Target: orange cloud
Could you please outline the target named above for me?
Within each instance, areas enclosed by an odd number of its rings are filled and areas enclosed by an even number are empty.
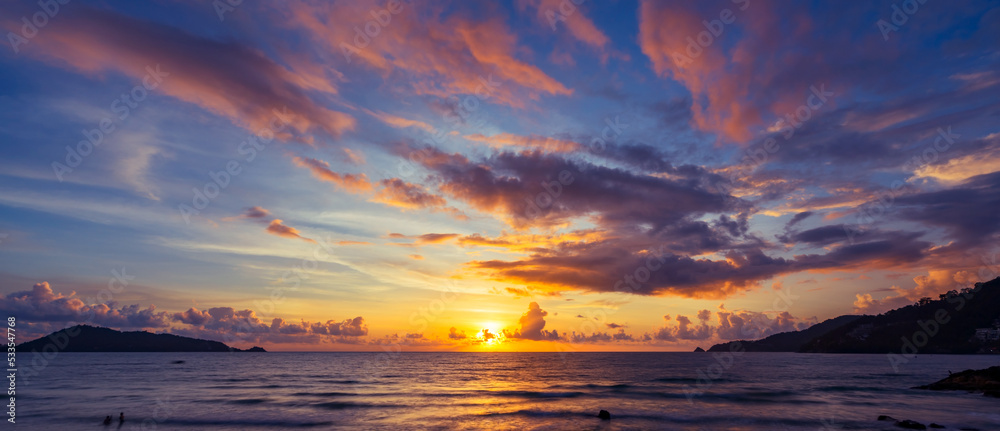
[[[421,235],[416,238],[416,244],[437,244],[449,241],[458,237],[458,234],[450,233],[430,233]]]
[[[380,182],[383,188],[377,193],[373,200],[379,202],[389,205],[409,209],[415,209],[431,207],[438,207],[446,204],[446,200],[439,196],[428,193],[424,187],[416,184],[406,182],[397,178],[385,180]]]
[[[336,244],[343,246],[352,245],[368,245],[372,244],[370,242],[360,241],[340,241]]]
[[[552,27],[553,31],[558,31],[560,23],[564,24],[571,35],[578,40],[598,49],[605,48],[610,39],[589,19],[583,14],[576,2],[569,2],[565,0],[520,0],[519,5],[522,10],[527,6],[531,6],[537,10],[537,18]]]
[[[551,153],[569,153],[581,149],[581,145],[572,141],[532,135],[533,136],[522,136],[509,133],[502,133],[494,136],[485,136],[481,134],[477,134],[465,135],[464,138],[472,141],[485,143],[489,145],[493,148],[502,149],[506,147],[511,147],[522,148],[530,150],[540,150]]]
[[[375,111],[364,109],[364,111],[388,125],[397,128],[402,128],[415,127],[430,133],[435,133],[435,128],[429,124],[416,120],[412,120],[389,114],[379,111]]]
[[[374,2],[349,2],[305,4],[298,3],[290,7],[286,25],[292,28],[303,29],[326,50],[337,53],[333,58],[335,62],[352,64],[358,62],[379,70],[386,76],[409,80],[415,93],[445,97],[457,94],[479,94],[483,99],[515,107],[526,107],[526,100],[538,100],[541,95],[571,95],[573,91],[532,65],[517,58],[519,54],[529,52],[526,47],[517,45],[517,36],[503,24],[503,18],[494,13],[485,21],[473,21],[464,14],[455,13],[445,18],[443,7],[420,2],[404,2],[399,13],[391,14],[391,21],[380,29],[379,34],[366,40],[357,35],[353,25],[343,25],[355,16],[360,26],[370,17],[369,10],[381,7]]]
[[[757,131],[766,130],[762,121],[791,113],[806,102],[808,93],[827,90],[813,90],[810,85],[822,88],[823,83],[836,77],[828,69],[824,55],[801,56],[791,61],[787,53],[802,51],[802,41],[812,32],[812,17],[799,11],[761,3],[751,5],[750,0],[738,0],[713,8],[697,2],[663,2],[643,0],[640,7],[640,49],[649,58],[657,75],[676,80],[690,90],[693,121],[698,128],[716,133],[719,137],[740,143],[747,142]],[[779,36],[774,29],[788,26]]]
[[[254,132],[270,130],[280,137],[289,139],[292,131],[303,134],[317,129],[336,137],[355,128],[355,119],[349,115],[328,109],[316,103],[306,95],[305,90],[318,90],[335,94],[336,88],[307,71],[291,70],[277,63],[261,52],[235,43],[224,43],[192,35],[178,29],[113,13],[81,7],[72,14],[60,15],[60,25],[48,27],[32,40],[33,48],[28,52],[56,65],[96,76],[109,72],[122,73],[146,85],[146,89],[168,95],[230,119],[236,124]],[[3,26],[9,28],[17,23],[6,22]]]
[[[342,149],[345,154],[347,161],[355,165],[365,165],[366,161],[364,153],[359,150],[354,150],[347,148]]]
[[[308,168],[316,178],[325,181],[332,182],[340,188],[350,193],[361,193],[371,191],[373,186],[365,174],[340,174],[329,169],[330,165],[327,162],[312,158],[294,157],[292,162],[298,166]]]
[[[729,138],[742,143],[751,137],[749,127],[760,122],[760,115],[755,109],[740,103],[747,94],[748,77],[726,75],[727,59],[720,47],[718,41],[703,48],[693,41],[700,32],[707,31],[701,21],[709,18],[675,4],[668,5],[653,1],[643,1],[640,7],[640,45],[643,53],[649,57],[657,74],[671,77],[686,86],[693,93],[692,108],[695,123],[700,129],[717,131]]]
[[[284,225],[281,219],[274,219],[265,230],[274,235],[289,238],[297,238],[312,243],[316,243],[316,241],[308,238],[302,237],[297,229]]]
[[[468,220],[467,216],[457,209],[447,206],[447,201],[442,197],[429,192],[423,186],[407,182],[397,178],[386,179],[376,183],[370,182],[365,174],[341,174],[331,170],[329,163],[321,160],[305,157],[293,157],[293,163],[298,166],[308,168],[316,178],[336,184],[340,188],[350,193],[357,194],[369,193],[378,188],[374,195],[369,198],[370,201],[408,210],[421,209],[428,209],[433,212],[442,212],[450,214],[458,220]]]

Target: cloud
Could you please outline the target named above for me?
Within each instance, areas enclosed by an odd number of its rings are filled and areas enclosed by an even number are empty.
[[[239,219],[260,220],[264,220],[270,216],[270,211],[264,208],[256,206],[245,208],[243,214],[238,216],[230,217],[226,217],[222,219],[225,221],[234,221]]]
[[[665,326],[654,333],[653,338],[657,340],[666,341],[689,340],[704,340],[710,338],[714,335],[714,331],[707,323],[707,318],[706,314],[709,310],[703,310],[698,313],[699,318],[706,317],[697,324],[693,324],[689,318],[683,315],[677,315],[676,320],[679,324],[675,327]],[[663,318],[669,322],[670,316],[668,315]]]
[[[354,241],[347,240],[343,241],[338,241],[337,244],[342,246],[353,245],[371,245],[371,243],[370,242],[362,241]]]
[[[927,275],[921,275],[913,278],[915,285],[911,288],[905,288],[895,285],[888,288],[889,294],[881,298],[875,298],[872,293],[856,294],[856,299],[854,303],[855,313],[866,314],[876,314],[915,303],[925,296],[934,299],[938,299],[938,295],[951,290],[960,290],[971,285],[978,280],[974,274],[968,271],[942,270],[930,270]]]
[[[158,312],[153,305],[143,308],[137,305],[118,306],[116,302],[110,300],[104,303],[90,304],[96,299],[88,298],[86,302],[72,293],[66,295],[55,293],[47,282],[41,282],[33,285],[31,290],[10,293],[0,300],[0,311],[9,316],[16,316],[21,324],[31,325],[40,322],[39,330],[53,330],[54,325],[45,325],[49,323],[87,323],[104,326],[127,328],[160,328],[168,326],[165,312]]]
[[[297,229],[284,225],[280,219],[276,219],[271,221],[265,230],[274,235],[289,238],[297,238],[312,243],[316,243],[316,241],[309,238],[302,237]]]
[[[82,299],[74,293],[67,295],[55,293],[46,281],[34,285],[31,290],[11,293],[0,299],[0,312],[18,317],[28,334],[38,336],[76,324],[89,324],[118,329],[152,329],[181,335],[208,339],[230,343],[254,344],[271,343],[310,343],[348,341],[368,334],[368,327],[362,317],[339,321],[313,322],[303,321],[290,323],[275,317],[269,323],[257,317],[253,310],[238,310],[231,307],[216,307],[203,310],[192,308],[182,312],[157,311],[154,305],[143,308],[137,304],[119,306],[113,301],[90,305],[91,299]]]
[[[944,228],[955,241],[954,248],[966,250],[986,246],[995,243],[996,236],[1000,231],[1000,219],[990,208],[1000,208],[1000,172],[972,177],[954,188],[944,190],[923,192],[897,198],[895,202],[899,209],[899,214],[905,219],[927,225]]]
[[[447,201],[443,197],[428,192],[425,187],[418,184],[410,183],[397,178],[379,181],[381,187],[371,200],[371,201],[406,210],[428,209],[432,212],[442,212],[450,214],[455,218],[461,220],[468,220],[467,216],[457,209],[446,205]]]
[[[459,154],[448,154],[433,148],[418,150],[427,155],[418,161],[435,173],[431,179],[445,195],[464,202],[480,212],[494,214],[516,228],[560,225],[572,218],[594,213],[598,222],[608,225],[619,223],[650,223],[655,230],[690,213],[724,211],[741,205],[739,200],[710,189],[695,179],[680,178],[676,179],[659,178],[538,152],[500,153],[480,162],[474,162]],[[396,153],[409,154],[406,148],[399,148]]]
[[[258,206],[247,208],[242,216],[245,218],[254,219],[260,219],[268,217],[270,213],[269,211],[263,208]]]
[[[258,317],[252,309],[237,310],[231,307],[215,307],[202,311],[192,308],[184,312],[171,314],[171,320],[189,325],[178,328],[173,328],[170,332],[181,335],[219,340],[228,343],[236,342],[247,343],[308,343],[313,344],[323,342],[356,342],[355,338],[368,335],[368,328],[362,316],[341,321],[329,320],[325,322],[311,322],[303,320],[298,322],[286,322],[283,318],[275,317],[268,322]]]
[[[794,316],[786,311],[774,313],[768,313],[749,311],[728,311],[720,304],[720,309],[715,314],[717,318],[717,324],[713,326],[708,324],[712,314],[709,310],[701,310],[697,313],[698,323],[694,323],[687,316],[679,315],[674,319],[668,315],[663,317],[668,324],[643,337],[654,341],[675,342],[687,340],[704,340],[715,339],[723,341],[760,339],[778,333],[805,329],[816,323],[816,318],[802,319]],[[671,320],[677,320],[677,325],[672,327],[669,323]]]
[[[548,313],[540,308],[536,302],[531,302],[528,307],[528,311],[522,315],[518,321],[520,329],[513,334],[512,338],[517,338],[531,340],[557,340],[561,338],[556,330],[544,330],[545,322],[544,318]]]
[[[487,144],[491,147],[499,150],[511,149],[540,150],[549,153],[568,153],[584,149],[581,145],[572,141],[546,137],[536,136],[521,136],[508,133],[503,133],[493,136],[485,136],[481,134],[474,134],[462,136],[468,140]]]
[[[446,16],[442,7],[421,2],[403,2],[400,12],[391,15],[391,25],[382,26],[379,36],[372,38],[362,50],[345,49],[343,44],[349,44],[356,36],[352,25],[341,25],[355,16],[359,25],[369,18],[368,12],[375,4],[364,2],[307,4],[299,3],[289,9],[287,27],[305,30],[311,39],[328,52],[334,52],[331,62],[343,65],[363,64],[380,72],[386,77],[408,84],[414,93],[444,97],[459,94],[477,94],[487,101],[517,107],[525,107],[527,101],[537,101],[543,95],[572,95],[572,91],[537,67],[518,58],[521,54],[530,53],[529,47],[518,44],[517,36],[507,28],[499,11],[493,10],[486,14],[488,18],[476,20],[466,13],[456,12]]]
[[[346,148],[342,148],[345,156],[343,160],[349,163],[356,165],[362,165],[366,164],[366,159],[364,154],[361,150]]]
[[[462,331],[456,330],[458,329],[454,327],[450,327],[449,330],[448,338],[450,339],[457,340],[465,339],[468,337],[467,336],[464,330]]]
[[[364,193],[372,190],[373,186],[365,174],[340,174],[331,170],[329,163],[312,158],[294,157],[292,162],[297,166],[309,169],[315,178],[325,181],[330,182],[336,185],[341,189],[350,193]]]
[[[805,329],[816,323],[815,319],[804,319],[798,318],[785,311],[778,313],[772,317],[766,313],[749,311],[729,311],[720,306],[720,310],[716,312],[718,323],[716,330],[718,338],[725,340],[732,340],[741,339],[746,340],[763,338],[778,333]]]
[[[337,185],[340,189],[353,194],[367,194],[374,191],[374,195],[370,195],[370,201],[405,210],[428,209],[432,212],[442,212],[447,213],[459,220],[468,220],[467,216],[457,209],[446,205],[447,201],[442,197],[429,192],[424,186],[412,183],[396,178],[385,179],[375,183],[371,182],[365,174],[341,174],[331,170],[328,162],[312,158],[294,157],[292,162],[298,166],[308,168],[316,178]]]
[[[761,281],[783,274],[830,268],[888,268],[915,264],[930,255],[931,243],[917,239],[922,235],[902,232],[887,232],[874,236],[868,242],[836,245],[825,254],[802,254],[787,258],[766,255],[760,244],[751,243],[744,245],[727,241],[687,244],[668,231],[661,237],[630,236],[587,242],[566,242],[539,249],[527,257],[512,261],[494,260],[477,260],[466,263],[470,273],[507,283],[526,284],[550,291],[571,290],[595,292],[619,292],[641,295],[670,295],[694,298],[723,298],[759,287]],[[687,253],[717,253],[718,257],[692,257],[684,254],[684,248],[695,248]]]
[[[418,244],[437,244],[447,242],[459,237],[459,234],[451,233],[430,233],[417,236],[415,242]]]
[[[431,134],[436,133],[436,129],[429,124],[421,121],[408,119],[375,110],[375,111],[364,109],[366,113],[395,128],[406,128],[411,127],[419,129]]]
[[[785,226],[786,230],[792,227],[801,222],[813,214],[813,212],[809,211],[804,211],[798,213],[793,216]]]
[[[959,184],[973,177],[1000,171],[1000,150],[990,154],[973,154],[950,160],[943,164],[923,166],[914,171],[914,178],[932,178],[944,184],[951,185]]]
[[[552,31],[559,31],[558,26],[564,25],[567,31],[576,39],[597,50],[604,50],[610,41],[606,34],[600,30],[596,26],[584,13],[577,2],[569,3],[562,0],[518,0],[518,6],[522,11],[529,7],[535,9],[537,13],[536,17],[540,22],[552,27]]]
[[[155,90],[222,116],[251,131],[282,129],[278,135],[287,137],[293,131],[306,141],[311,141],[306,133],[323,132],[335,138],[355,127],[355,121],[350,115],[328,109],[312,100],[306,92],[316,90],[335,95],[337,90],[330,82],[320,77],[310,75],[308,70],[293,70],[279,64],[258,50],[234,42],[223,42],[194,35],[176,28],[115,13],[79,6],[70,14],[60,15],[60,25],[48,27],[33,40],[29,55],[38,56],[53,64],[95,76],[108,72],[118,72],[148,83],[154,81],[145,77],[152,71],[160,71],[159,84]],[[9,21],[4,24],[8,29],[18,24]],[[274,127],[284,121],[288,126]]]

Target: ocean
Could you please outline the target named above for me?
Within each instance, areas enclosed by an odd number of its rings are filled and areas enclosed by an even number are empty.
[[[105,429],[132,430],[452,429],[635,430],[650,429],[685,430],[899,430],[890,422],[875,421],[879,415],[945,425],[950,429],[1000,430],[1000,399],[959,392],[938,392],[909,389],[944,378],[950,370],[979,369],[1000,363],[1000,356],[920,355],[894,370],[885,355],[843,355],[771,353],[744,353],[730,356],[705,353],[382,353],[59,353],[34,375],[17,380],[16,425],[9,429],[70,430]],[[602,408],[613,415],[609,422],[595,417]],[[100,424],[108,414],[116,418],[110,427]],[[118,413],[124,412],[126,421],[119,425]],[[21,354],[25,366],[32,355]]]

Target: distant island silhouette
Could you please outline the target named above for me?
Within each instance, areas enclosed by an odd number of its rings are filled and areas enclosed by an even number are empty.
[[[888,353],[955,354],[1000,353],[1000,341],[996,336],[1000,331],[1000,277],[985,283],[976,283],[975,287],[949,291],[937,299],[921,298],[917,303],[876,315],[846,315],[827,320],[804,330],[780,333],[758,340],[741,340],[718,344],[708,348],[709,352],[730,351],[733,343],[739,343],[739,348],[752,352],[860,353]]]
[[[255,346],[249,349],[239,349],[220,342],[186,337],[170,334],[157,334],[144,331],[119,331],[108,328],[85,325],[78,325],[57,331],[47,336],[23,343],[17,346],[18,351],[24,352],[33,351],[42,351],[48,344],[54,344],[64,352],[267,352],[263,348]]]

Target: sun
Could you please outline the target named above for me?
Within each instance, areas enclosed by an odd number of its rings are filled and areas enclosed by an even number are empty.
[[[483,325],[483,328],[475,336],[475,338],[481,345],[489,347],[497,346],[506,341],[505,334],[500,325],[491,322]]]

